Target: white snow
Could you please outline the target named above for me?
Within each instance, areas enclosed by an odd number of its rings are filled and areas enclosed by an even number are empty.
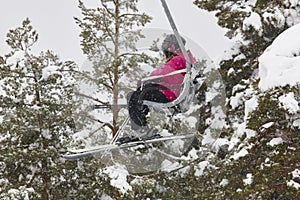
[[[226,120],[225,122],[226,117],[226,113],[225,115],[224,111],[221,106],[215,106],[217,107],[212,107],[211,110],[212,110],[211,112],[213,117],[210,120],[209,125],[210,123],[210,128],[217,129],[221,129],[221,128],[226,126]]]
[[[228,179],[222,179],[221,183],[220,181],[220,186],[224,187],[225,186],[229,183]]]
[[[258,100],[256,96],[254,94],[251,99],[247,100],[245,103],[245,120],[247,120],[249,114],[257,108],[259,104],[258,105]]]
[[[243,22],[243,30],[247,30],[251,27],[253,27],[257,30],[261,30],[262,25],[260,17],[257,13],[253,12],[251,12],[250,16],[246,18],[245,19]]]
[[[285,94],[283,95],[278,98],[281,103],[283,108],[287,110],[288,112],[292,114],[297,114],[295,113],[299,112],[300,108],[298,104],[298,102],[295,98],[295,96],[293,92],[289,92],[291,93]]]
[[[287,182],[287,185],[291,187],[293,187],[297,189],[300,189],[300,183],[293,180],[291,180]],[[289,174],[292,174],[292,179],[298,178],[299,180],[300,176],[300,170],[298,169],[296,169]]]
[[[233,109],[241,105],[242,104],[244,104],[244,120],[241,122],[237,122],[233,123],[232,127],[236,130],[232,137],[229,145],[229,149],[233,148],[235,144],[239,143],[239,138],[244,134],[246,133],[248,139],[256,135],[256,132],[252,130],[247,128],[247,124],[248,118],[250,113],[257,108],[258,104],[258,99],[256,95],[254,95],[254,90],[252,87],[240,92],[236,93],[235,96],[230,97],[230,105],[231,105]],[[244,86],[240,85],[236,85],[233,90],[239,90],[244,88]]]
[[[209,164],[209,162],[207,161],[204,161],[200,162],[195,170],[195,176],[201,176],[203,173],[205,169]]]
[[[293,122],[293,126],[298,127],[300,127],[300,119],[298,119]]]
[[[300,83],[300,25],[295,25],[278,36],[259,58],[259,88],[263,91],[274,88],[288,85],[293,86]],[[202,144],[211,144],[216,149],[225,144],[229,144],[229,149],[231,149],[240,142],[240,136],[246,133],[248,138],[254,136],[257,132],[247,129],[247,116],[258,106],[258,101],[257,96],[253,95],[253,87],[242,92],[235,92],[244,89],[242,85],[237,85],[234,89],[235,95],[229,99],[230,107],[235,108],[243,104],[245,105],[244,116],[244,122],[234,124],[235,133],[229,142],[227,138],[216,139],[208,130],[203,137]],[[266,19],[277,14],[278,24],[284,24],[285,20],[284,14],[279,10],[275,10],[275,13],[271,13],[265,12],[262,19],[257,13],[251,11],[257,0],[251,0],[246,2],[245,11],[249,12],[249,16],[243,21],[243,30],[247,30],[251,26],[260,31],[262,25],[261,21]],[[125,166],[120,164],[116,164],[103,169],[103,172],[108,175],[111,180],[110,184],[118,189],[123,193],[132,190],[132,186],[128,183],[127,178],[129,173]],[[220,129],[226,126],[226,115],[221,106],[215,106],[211,108],[214,118],[210,118],[206,121],[212,129]],[[300,109],[299,104],[295,97],[295,93],[291,92],[278,97],[282,107],[295,115]],[[46,80],[52,75],[61,75],[58,66],[48,66],[43,69],[41,80]],[[206,101],[210,102],[219,95],[220,81],[216,81],[206,94]],[[161,164],[162,171],[169,172],[183,165],[179,162],[165,159]],[[15,67],[15,63],[20,62],[24,59],[25,55],[24,51],[17,51],[7,62]],[[209,161],[201,161],[195,168],[195,176],[201,176],[206,168],[210,165]],[[87,146],[91,146],[93,142],[91,138],[88,137],[89,131],[85,130],[77,133],[78,138],[85,139]],[[234,161],[242,157],[246,156],[248,152],[247,148],[242,148],[239,152],[235,152],[231,157]],[[170,149],[177,150],[179,154],[184,146],[183,142],[178,141],[169,145]],[[279,137],[271,140],[266,144],[272,147],[284,143],[283,139]],[[253,175],[249,172],[243,180],[244,185],[250,185],[253,181]],[[192,149],[188,154],[187,159],[198,159],[197,150]],[[289,180],[286,185],[299,189],[300,184],[294,180]],[[193,117],[185,118],[190,127],[194,127],[197,119]],[[300,178],[300,170],[298,168],[291,173],[293,178]],[[7,192],[13,195],[20,193],[20,189],[12,189]],[[218,185],[225,186],[229,183],[228,179],[223,179]],[[296,6],[300,2],[297,0],[285,0]],[[300,120],[295,120],[292,125],[300,127]],[[275,123],[271,122],[262,126],[267,129]],[[242,54],[234,60],[245,59],[245,55]],[[228,71],[228,75],[234,73],[234,67]],[[90,85],[80,85],[91,89],[86,92],[92,92]],[[109,196],[103,195],[101,199],[111,199]],[[49,133],[44,132],[44,136],[48,138],[50,137]],[[164,131],[162,135],[171,135]],[[0,115],[0,123],[4,120]],[[265,165],[266,167],[269,161],[267,158]],[[226,56],[232,55],[228,52]],[[236,50],[239,48],[235,48],[231,50]],[[28,193],[32,191],[27,189]],[[243,98],[248,96],[248,99]],[[241,192],[241,189],[236,190]]]
[[[261,128],[267,129],[273,126],[274,124],[274,122],[269,122],[261,126]]]
[[[100,199],[101,200],[114,200],[114,199],[107,195],[108,194],[103,194]]]
[[[245,4],[246,5],[252,7],[254,7],[256,4],[257,0],[249,0],[244,2]]]
[[[233,158],[235,160],[237,160],[242,157],[246,156],[248,153],[247,149],[244,148],[242,149],[238,152],[236,153],[232,156],[230,157]]]
[[[229,145],[230,142],[229,142],[227,138],[217,138],[213,144],[212,147],[215,151],[218,151],[219,150],[221,146],[228,145]]]
[[[272,147],[283,143],[283,139],[280,137],[276,137],[278,138],[273,138],[269,143],[268,141],[267,145],[272,146]]]
[[[210,91],[206,92],[205,96],[206,94],[206,102],[211,102],[215,97],[219,95],[220,91],[219,90],[221,86],[223,83],[222,81],[219,80],[215,81],[214,80],[212,87],[207,89]]]
[[[242,53],[240,54],[234,58],[234,60],[235,62],[239,60],[246,59],[248,58]],[[231,67],[231,69],[232,69],[232,68]],[[229,74],[229,71],[228,72]]]
[[[234,73],[235,72],[234,68],[230,68],[227,73],[227,77],[228,76]]]
[[[293,7],[297,6],[297,5],[299,1],[300,0],[286,0],[284,1],[285,5],[288,5],[289,4]]]
[[[233,127],[235,131],[231,138],[230,137],[229,146],[229,150],[233,149],[240,141],[240,138],[244,136],[244,134],[246,134],[246,138],[244,139],[248,139],[255,136],[257,134],[256,131],[252,130],[247,128],[247,124],[246,121],[245,121],[241,123],[237,122],[233,123],[232,127]],[[247,119],[247,118],[245,115],[244,120],[248,120]]]
[[[244,184],[247,185],[251,185],[253,181],[253,175],[250,173],[247,174],[245,179],[243,179]]]
[[[300,3],[299,0],[285,0],[284,4],[291,8],[289,9],[285,9],[284,8],[283,13],[286,18],[286,23],[290,26],[300,23],[299,12],[300,11],[299,7]]]
[[[190,150],[187,157],[193,160],[197,159],[198,158],[197,151],[194,147],[191,151]]]
[[[295,170],[291,172],[294,179],[295,178],[300,178],[300,170],[299,169],[295,169]]]
[[[23,61],[25,56],[25,52],[20,50],[15,52],[14,53],[11,57],[8,58],[6,62],[7,62],[8,65],[12,65],[11,66],[13,70],[16,65],[16,63],[19,63]]]
[[[210,129],[206,130],[204,135],[203,136],[202,140],[201,141],[202,145],[204,146],[208,144],[213,144],[215,141],[215,139],[212,134],[210,130],[208,130]]]
[[[24,200],[28,200],[30,199],[29,196],[30,193],[34,193],[35,192],[33,188],[26,188],[25,186],[21,186],[17,189],[13,189],[15,188],[9,189],[7,193],[10,198],[11,196],[11,199],[18,199],[22,198]]]
[[[123,194],[127,192],[132,190],[132,186],[127,182],[127,177],[129,174],[125,166],[119,164],[115,164],[117,165],[110,166],[105,169],[104,170],[103,172],[108,175],[111,179],[110,184],[115,187],[119,189]]]
[[[198,121],[197,118],[196,118],[192,116],[188,116],[190,117],[185,117],[185,120],[183,117],[183,121],[185,121],[188,125],[189,123],[189,127],[193,128],[197,128],[196,127]]]
[[[285,21],[285,17],[279,8],[274,8],[274,10],[268,11],[268,9],[265,13],[264,11],[262,18],[263,17],[264,22],[271,23],[273,25],[279,26],[280,27],[284,26]],[[273,20],[268,20],[274,17],[275,16],[277,20],[275,23]]]
[[[42,76],[40,80],[40,81],[43,80],[47,80],[51,75],[55,75],[56,74],[61,76],[62,74],[59,70],[58,72],[59,67],[57,66],[48,66],[42,69]]]
[[[291,180],[287,182],[287,185],[291,187],[293,187],[297,189],[300,189],[300,184],[297,182],[293,180]]]
[[[288,29],[278,36],[259,58],[259,78],[260,76],[259,88],[263,91],[277,87],[281,87],[287,85],[294,86],[300,83],[300,76],[299,78],[300,70],[300,24],[298,24]]]
[[[241,93],[236,93],[234,97],[233,95],[230,99],[230,104],[233,109],[234,109],[240,105],[242,101],[241,101],[244,95],[244,92],[239,92]]]

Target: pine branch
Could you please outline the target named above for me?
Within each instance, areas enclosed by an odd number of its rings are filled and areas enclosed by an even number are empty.
[[[104,105],[110,104],[108,103],[110,102],[105,102],[100,100],[97,98],[92,97],[88,95],[78,92],[75,92],[75,94],[81,96],[92,100],[100,103]]]
[[[101,2],[102,6],[103,6],[107,13],[111,15],[112,17],[114,15],[109,9],[106,4],[102,1]]]

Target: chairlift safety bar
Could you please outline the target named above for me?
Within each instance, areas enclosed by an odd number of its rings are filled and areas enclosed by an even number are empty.
[[[174,75],[182,73],[186,73],[186,69],[180,69],[182,70],[177,70],[173,72],[167,74],[154,76],[147,77],[142,79],[141,81],[143,82],[151,80],[159,79],[160,78]]]

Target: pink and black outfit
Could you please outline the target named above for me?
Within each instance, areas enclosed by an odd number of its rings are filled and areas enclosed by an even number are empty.
[[[143,90],[138,90],[133,92],[128,95],[128,105],[129,115],[131,120],[132,128],[136,130],[142,127],[147,127],[146,115],[148,114],[149,110],[147,106],[142,104],[143,100],[147,100],[161,103],[165,103],[173,101],[179,96],[183,79],[184,79],[185,73],[178,73],[156,79],[152,80],[154,81],[144,83]],[[163,51],[166,55],[167,61],[164,65],[153,71],[149,76],[156,76],[165,75],[176,71],[181,70],[186,68],[186,61],[183,55],[180,51],[176,39],[174,35],[168,35],[164,41],[162,45]],[[191,64],[195,63],[192,53],[189,51],[187,51]],[[171,48],[174,51],[170,51]]]
[[[167,90],[160,90],[170,102],[174,100],[179,96],[180,92],[180,86],[184,78],[185,73],[179,73],[181,74],[177,74],[163,77],[160,82],[157,83],[158,85],[163,86],[170,89]],[[186,62],[184,57],[182,53],[179,54],[171,58],[167,63],[155,70],[150,74],[150,76],[154,76],[165,75],[173,72],[178,70],[185,69],[186,67]],[[194,63],[194,59],[190,51],[188,51],[188,55],[190,60],[190,63],[192,64]]]

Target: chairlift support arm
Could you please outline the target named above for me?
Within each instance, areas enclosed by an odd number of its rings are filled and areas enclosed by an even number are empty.
[[[180,36],[177,28],[171,14],[169,9],[165,0],[161,0],[162,5],[171,27],[173,30],[175,36],[179,45],[180,49],[183,54],[184,57],[186,61],[186,66],[187,72],[188,74],[191,70],[191,63],[189,57],[185,48],[182,40]]]
[[[167,5],[165,0],[161,0],[162,5],[171,27],[173,31],[177,41],[179,45],[179,47],[185,59],[186,63],[186,67],[185,71],[186,73],[183,82],[183,87],[180,95],[173,101],[166,103],[161,103],[150,101],[145,100],[144,99],[143,104],[159,109],[168,109],[173,107],[173,108],[178,105],[183,101],[190,91],[191,87],[193,87],[191,80],[192,69],[191,62],[189,58],[188,54],[185,48],[182,40],[179,34],[174,21],[172,17],[169,9]],[[165,75],[163,76],[168,76],[169,74]],[[147,80],[152,79],[151,77]],[[156,78],[158,77],[153,77]]]

